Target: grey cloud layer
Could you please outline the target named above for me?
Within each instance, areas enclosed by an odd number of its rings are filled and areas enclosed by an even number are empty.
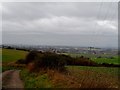
[[[3,3],[3,14],[5,18],[5,19],[9,20],[7,19],[29,19],[27,20],[34,19],[47,17],[56,16],[66,16],[66,17],[70,16],[75,17],[73,16],[82,17],[88,17],[92,18],[90,17],[97,18],[94,16],[97,16],[98,10],[101,3],[96,3],[90,2],[86,3],[82,3],[78,2],[80,3]],[[117,3],[105,3],[103,4],[102,5],[102,9],[101,13],[102,12],[100,16],[104,16],[105,16],[106,12],[108,9],[109,7],[110,11],[109,13],[114,13],[115,10],[115,12],[118,11],[114,9],[117,9]],[[100,18],[102,19],[104,17]],[[5,8],[5,12],[4,10]]]
[[[27,37],[32,39],[36,34],[38,38],[41,38],[39,42],[35,40],[32,40],[40,44],[47,44],[47,42],[53,44],[58,43],[60,40],[60,43],[64,45],[65,43],[69,45],[70,42],[76,45],[81,45],[82,40],[77,42],[79,43],[74,43],[75,40],[71,38],[71,41],[68,40],[67,37],[75,37],[75,35],[77,35],[76,40],[81,38],[84,40],[82,41],[87,40],[87,35],[92,37],[90,38],[95,38],[95,35],[99,35],[103,38],[104,37],[106,41],[111,42],[109,37],[110,36],[114,38],[116,43],[114,43],[114,45],[111,43],[111,47],[112,46],[116,46],[117,40],[117,14],[117,3],[96,3],[92,2],[82,3],[34,3],[27,3],[23,2],[25,3],[3,3],[3,19],[3,39],[4,43],[7,42],[16,43],[19,39],[20,43],[24,43],[22,39],[24,38],[17,38],[13,40],[13,37],[16,37],[16,35],[25,36],[27,41],[27,39],[26,35],[30,35]],[[67,35],[64,38],[53,39],[52,34],[55,34],[55,36],[63,37],[63,35]],[[46,39],[50,36],[51,39]],[[92,42],[95,44],[96,43],[98,46],[97,42]],[[88,43],[83,43],[84,46]],[[43,34],[43,37],[39,36]],[[29,42],[27,43],[31,44],[33,43]],[[81,35],[85,36],[81,37]],[[63,39],[66,41],[62,41]],[[99,36],[98,41],[100,38]],[[101,9],[100,7],[101,4]]]

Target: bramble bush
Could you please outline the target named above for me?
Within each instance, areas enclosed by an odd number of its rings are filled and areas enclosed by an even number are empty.
[[[29,65],[28,69],[29,67],[30,71],[32,70],[36,70],[41,68],[48,69],[48,68],[51,69],[55,69],[61,71],[65,70],[65,65],[76,65],[89,66],[96,65],[96,63],[88,58],[87,58],[83,56],[75,58],[73,58],[73,57],[61,54],[59,54],[52,52],[45,52],[31,51],[26,57],[25,62],[28,67]]]

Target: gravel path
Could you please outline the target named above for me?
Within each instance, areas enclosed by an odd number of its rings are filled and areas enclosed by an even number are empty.
[[[23,89],[24,88],[22,80],[20,79],[19,72],[21,71],[17,70],[9,70],[2,73],[2,88],[7,88],[11,89],[9,88],[14,89],[21,89],[19,88]],[[0,75],[0,79],[1,81],[1,77]]]

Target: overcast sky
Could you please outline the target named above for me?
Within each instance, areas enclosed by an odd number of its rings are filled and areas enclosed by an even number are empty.
[[[68,3],[63,2],[61,3],[57,2],[57,3],[50,2],[42,3],[44,2],[30,3],[24,3],[26,2],[20,3],[2,3],[2,30],[3,28],[2,35],[3,40],[2,43],[5,44],[18,44],[39,45],[62,45],[73,46],[85,46],[106,47],[117,47],[118,45],[118,17],[117,19],[118,11],[118,3],[108,2],[107,3],[103,2],[78,2],[74,3],[66,2]]]

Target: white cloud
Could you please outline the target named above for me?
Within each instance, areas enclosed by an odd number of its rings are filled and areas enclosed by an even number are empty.
[[[17,31],[15,30],[27,31],[40,32],[38,33],[45,32],[49,33],[66,34],[82,34],[86,35],[91,34],[89,35],[94,34],[92,35],[97,34],[108,34],[108,33],[112,35],[117,33],[117,29],[116,22],[105,21],[95,21],[91,18],[87,19],[85,18],[72,17],[58,16],[54,16],[50,18],[42,18],[34,20],[25,21],[19,22],[20,21],[16,22],[11,22],[7,21],[3,22],[4,31],[9,29],[5,26],[11,27],[12,28],[8,30],[10,31]],[[96,22],[97,22],[97,26],[95,26]],[[96,27],[98,28],[93,28]]]
[[[116,30],[117,28],[117,23],[115,22],[110,21],[106,20],[104,21],[97,21],[97,24],[104,27],[114,29]]]
[[[101,32],[102,30],[103,34],[105,31],[106,34],[111,33],[112,35],[115,34],[117,35],[118,34],[118,30],[117,26],[118,28],[117,23],[118,22],[112,21],[104,20],[106,21],[97,21],[97,24],[100,29]]]

